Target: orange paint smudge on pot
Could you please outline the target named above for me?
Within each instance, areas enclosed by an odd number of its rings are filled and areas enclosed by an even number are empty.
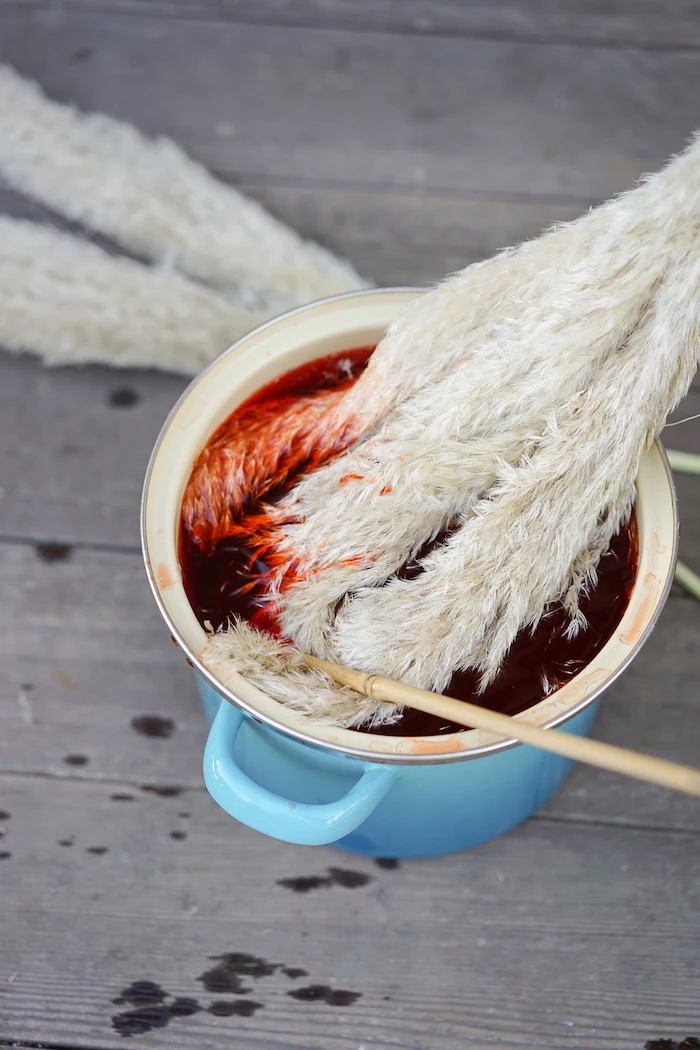
[[[666,553],[667,549],[666,545],[662,545],[656,532],[652,532],[649,541],[649,552],[651,557],[653,558],[657,555]]]
[[[652,573],[647,573],[644,578],[644,585],[646,589],[646,593],[636,613],[633,621],[628,629],[619,635],[619,640],[625,645],[634,645],[639,640],[650,620],[658,601],[661,588],[661,580]]]
[[[170,570],[165,563],[160,563],[156,570],[156,577],[159,587],[163,590],[168,590],[174,587],[176,582]]]
[[[416,738],[411,741],[410,750],[410,754],[421,755],[426,755],[441,754],[463,750],[463,746],[460,740],[446,738],[442,739],[436,738]]]
[[[562,699],[563,706],[567,707],[589,695],[595,688],[603,683],[613,672],[607,668],[598,668],[590,672],[580,674],[571,680],[565,687],[565,695]],[[551,699],[556,702],[556,694],[553,694]],[[521,722],[528,719],[520,718]]]

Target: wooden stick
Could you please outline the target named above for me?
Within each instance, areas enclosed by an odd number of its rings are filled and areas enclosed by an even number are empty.
[[[541,749],[600,768],[666,787],[696,797],[700,797],[700,770],[656,757],[635,752],[618,746],[556,730],[545,729],[484,708],[477,705],[420,689],[377,675],[372,675],[304,654],[303,659],[309,667],[323,671],[332,679],[380,702],[387,702],[409,707],[444,718],[457,724],[495,732],[504,739],[514,739]]]

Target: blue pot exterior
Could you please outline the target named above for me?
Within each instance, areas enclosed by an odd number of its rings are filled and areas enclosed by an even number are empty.
[[[275,838],[303,844],[331,843],[344,851],[376,857],[419,858],[461,851],[501,835],[525,820],[553,795],[573,769],[573,761],[524,745],[470,759],[449,762],[390,764],[372,762],[297,740],[234,708],[197,674],[196,677],[205,714],[212,728],[205,753],[204,774],[210,793],[223,808],[240,820]],[[588,736],[600,702],[596,701],[565,723],[566,732]]]

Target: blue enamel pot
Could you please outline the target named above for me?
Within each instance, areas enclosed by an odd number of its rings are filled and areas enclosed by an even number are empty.
[[[265,694],[235,672],[215,676],[200,658],[206,637],[187,600],[178,563],[177,540],[181,500],[194,460],[213,432],[243,400],[281,374],[308,361],[330,353],[378,343],[391,322],[419,291],[397,289],[354,293],[309,305],[262,326],[231,347],[191,384],[167,419],[148,466],[142,509],[142,543],[150,586],[169,630],[193,666],[210,732],[204,754],[204,778],[211,796],[232,817],[265,834],[289,842],[309,845],[332,844],[351,852],[391,858],[426,857],[463,850],[509,831],[543,805],[567,778],[573,762],[483,731],[470,730],[437,737],[391,737],[318,725]],[[643,456],[637,480],[638,572],[627,609],[616,631],[594,660],[566,685],[518,717],[549,728],[564,727],[569,734],[588,735],[604,690],[624,671],[650,633],[670,590],[677,554],[677,515],[671,474],[660,444],[655,445]]]

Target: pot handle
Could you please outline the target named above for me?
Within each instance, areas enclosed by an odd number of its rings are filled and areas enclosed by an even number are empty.
[[[326,804],[299,803],[276,794],[257,784],[242,771],[235,761],[234,752],[236,739],[245,715],[228,702],[222,701],[210,730],[204,753],[204,779],[210,795],[228,813],[236,819],[262,833],[287,842],[304,845],[321,845],[333,843],[355,830],[368,818],[390,789],[399,774],[392,767],[379,764],[364,764],[362,775],[349,792],[337,800]]]

